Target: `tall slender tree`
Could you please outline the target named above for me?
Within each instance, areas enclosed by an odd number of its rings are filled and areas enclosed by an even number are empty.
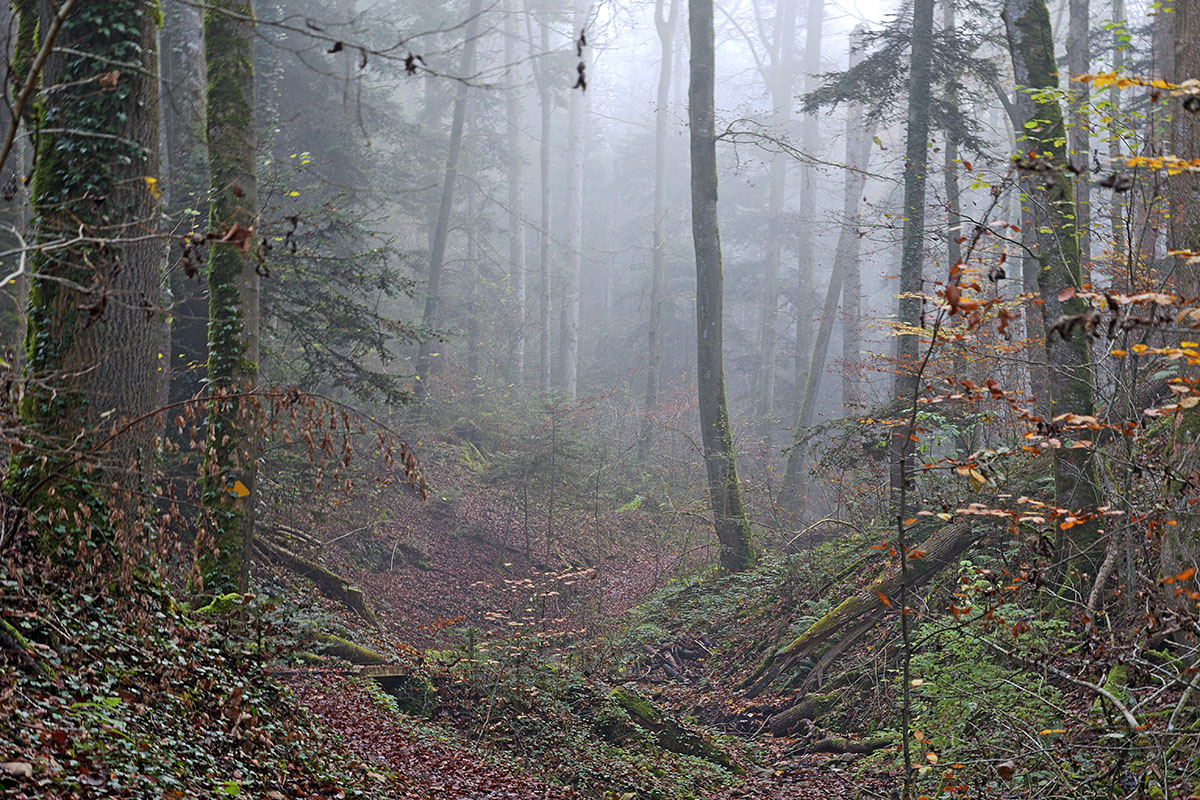
[[[933,19],[936,0],[914,0],[910,60],[910,75],[907,114],[903,209],[903,226],[898,309],[898,323],[905,328],[897,338],[894,395],[906,404],[912,402],[918,388],[917,363],[920,338],[914,332],[921,324],[921,298],[925,237],[925,207],[932,90]],[[891,443],[890,485],[893,495],[898,493],[902,482],[909,478],[905,471],[903,454],[910,443],[897,432]]]
[[[1086,172],[1090,164],[1090,115],[1088,109],[1090,98],[1090,85],[1085,82],[1073,82],[1071,86],[1068,143],[1071,158],[1076,165]],[[1068,0],[1069,12],[1067,43],[1067,69],[1073,75],[1083,75],[1090,71],[1091,57],[1089,0]],[[1090,182],[1083,180],[1075,182],[1076,221],[1081,259],[1081,274],[1084,284],[1091,283],[1091,237]]]
[[[573,402],[577,392],[580,306],[582,292],[583,264],[582,254],[584,175],[587,117],[589,105],[586,89],[587,53],[585,30],[589,11],[588,0],[578,0],[573,18],[577,47],[580,55],[578,80],[573,89],[569,104],[567,143],[566,206],[564,254],[561,285],[559,352],[559,385],[565,396]]]
[[[847,276],[858,277],[861,236],[858,228],[860,199],[865,185],[865,171],[869,165],[870,146],[876,126],[874,118],[864,125],[862,104],[850,103],[846,120],[845,165],[842,226],[838,237],[831,273],[813,346],[796,431],[801,432],[815,423],[817,402],[824,374],[829,344],[837,314],[839,297],[844,297],[850,287],[846,280]],[[789,452],[779,498],[781,505],[796,511],[803,481],[805,453],[801,446],[793,446]],[[862,27],[854,29],[850,37],[850,67],[861,61]],[[853,291],[861,291],[861,282],[856,280]]]
[[[767,230],[763,291],[759,313],[757,381],[758,385],[758,416],[768,419],[774,412],[779,308],[780,274],[784,234],[784,206],[789,155],[778,147],[771,158],[768,181]],[[795,65],[794,61],[797,0],[777,0],[773,40],[769,43],[770,69],[767,75],[772,105],[771,125],[782,136],[790,124],[794,97]]]
[[[439,204],[432,241],[426,287],[426,299],[422,322],[429,334],[420,344],[417,363],[417,381],[415,395],[419,401],[428,398],[430,378],[434,371],[436,336],[442,292],[441,286],[452,212],[467,109],[468,85],[465,80],[474,69],[477,36],[482,0],[471,0],[464,34],[465,38],[459,64],[460,82],[457,89],[452,114],[452,121]]]
[[[509,281],[513,295],[517,330],[513,354],[512,381],[519,384],[523,380],[526,349],[527,226],[525,220],[525,198],[524,185],[525,149],[522,143],[521,121],[523,101],[521,79],[524,74],[517,62],[518,26],[517,0],[505,0],[504,52],[505,62],[511,74],[511,84],[505,92],[505,113],[507,154],[509,274]]]
[[[735,572],[748,568],[754,561],[750,526],[744,509],[738,480],[726,399],[723,360],[723,275],[717,211],[718,193],[714,99],[715,63],[713,0],[689,0],[689,28],[691,47],[689,97],[692,221],[697,280],[696,295],[698,369],[697,380],[702,441],[715,527],[721,550],[720,562],[726,571]]]
[[[1086,306],[1079,297],[1059,300],[1062,290],[1081,287],[1081,261],[1062,110],[1055,99],[1036,100],[1031,93],[1060,88],[1049,16],[1044,0],[1006,0],[1002,12],[1016,81],[1023,90],[1018,93],[1017,105],[1025,133],[1019,164],[1024,173],[1023,187],[1029,200],[1042,309],[1052,416],[1067,413],[1090,416],[1094,410],[1094,385],[1088,336],[1065,337],[1054,327],[1062,317],[1086,312]],[[1074,510],[1093,511],[1101,502],[1093,451],[1087,447],[1055,449],[1053,467],[1057,505]],[[1077,557],[1080,568],[1088,572],[1101,553],[1096,546],[1096,524],[1076,525],[1059,540],[1065,558]]]
[[[253,55],[254,23],[250,0],[211,0],[204,10],[204,46],[209,78],[206,96],[206,126],[210,183],[210,229],[218,236],[209,253],[208,274],[209,306],[208,369],[210,404],[206,470],[203,500],[212,541],[200,541],[199,561],[205,590],[219,593],[244,589],[247,581],[247,559],[255,525],[258,442],[253,417],[253,403],[243,396],[258,384],[260,284],[254,250],[258,212],[257,155]]]
[[[813,270],[814,262],[812,257],[816,227],[816,172],[811,164],[805,164],[801,172],[800,204],[796,242],[797,256],[797,270],[795,307],[801,309],[812,292]],[[825,4],[823,0],[810,0],[806,18],[804,67],[804,88],[806,95],[816,91],[819,83]],[[793,358],[794,370],[793,417],[799,418],[802,388],[807,381],[807,373],[812,346],[812,325],[808,315],[801,312],[796,315]],[[817,155],[820,143],[820,129],[815,111],[809,111],[802,120],[801,149],[807,156]]]
[[[654,433],[653,415],[658,405],[662,352],[662,310],[664,299],[666,244],[666,221],[667,157],[670,89],[676,32],[679,14],[680,0],[655,0],[655,23],[660,45],[660,60],[655,109],[655,175],[653,205],[653,228],[651,282],[647,350],[647,378],[643,417],[638,446],[639,459],[645,460],[649,455]]]

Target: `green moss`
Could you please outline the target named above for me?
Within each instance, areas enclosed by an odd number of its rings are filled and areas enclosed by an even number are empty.
[[[208,604],[195,610],[195,614],[199,616],[223,616],[243,608],[243,594],[234,592],[214,596]]]

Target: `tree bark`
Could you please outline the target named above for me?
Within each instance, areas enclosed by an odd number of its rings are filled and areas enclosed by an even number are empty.
[[[1163,577],[1174,576],[1195,562],[1200,552],[1200,518],[1195,509],[1196,486],[1200,484],[1200,405],[1178,412],[1172,444],[1173,472],[1184,480],[1173,482],[1176,496],[1172,499],[1179,525],[1164,530],[1159,565]],[[1200,174],[1184,171],[1169,178],[1168,190],[1171,209],[1171,250],[1200,251]],[[1177,81],[1200,76],[1200,0],[1175,0],[1174,52]],[[1188,160],[1200,158],[1200,118],[1181,107],[1181,98],[1174,98],[1171,153]],[[1176,267],[1177,293],[1195,304],[1195,298],[1200,297],[1200,267],[1184,259]],[[1200,370],[1185,363],[1181,370],[1184,379],[1193,380],[1200,374]],[[1170,590],[1171,601],[1182,607],[1194,606],[1186,594],[1176,598]]]
[[[218,594],[246,589],[249,550],[254,532],[258,446],[254,405],[249,400],[227,397],[254,388],[258,379],[259,341],[259,279],[256,261],[256,227],[259,209],[256,172],[258,133],[254,114],[253,15],[250,0],[216,0],[204,10],[204,45],[209,74],[206,102],[208,156],[211,191],[209,229],[222,240],[211,244],[208,268],[209,310],[208,376],[210,396],[209,428],[202,500],[212,540],[197,542],[201,573],[205,589]]]
[[[1027,167],[1023,182],[1032,213],[1032,224],[1036,233],[1037,279],[1041,295],[1052,416],[1068,413],[1091,415],[1094,411],[1090,337],[1080,332],[1068,340],[1053,328],[1062,317],[1083,313],[1087,307],[1078,296],[1060,302],[1059,293],[1066,288],[1079,288],[1082,280],[1074,201],[1069,173],[1062,113],[1056,101],[1036,103],[1028,93],[1020,92],[1016,103],[1022,119],[1038,123],[1025,130],[1025,141],[1020,144]],[[1002,13],[1017,84],[1032,90],[1059,88],[1048,12],[1044,0],[1006,0]],[[1053,451],[1056,504],[1070,509],[1091,512],[1102,502],[1091,448],[1060,448]],[[1072,552],[1063,552],[1067,558],[1081,557],[1080,568],[1091,574],[1102,555],[1094,523],[1075,526],[1060,538],[1060,549],[1070,544]],[[1035,168],[1047,164],[1047,172]]]
[[[158,178],[158,96],[156,46],[157,4],[141,0],[77,4],[66,16],[43,71],[43,85],[58,87],[43,109],[32,193],[37,244],[61,246],[31,252],[27,333],[26,391],[20,410],[28,431],[10,472],[10,489],[33,514],[35,526],[50,549],[111,521],[126,538],[116,544],[134,558],[147,538],[139,492],[147,489],[148,468],[155,457],[152,425],[138,426],[112,440],[98,456],[101,471],[84,483],[76,458],[80,450],[123,421],[147,416],[158,402],[158,354],[161,335],[161,243],[146,234],[159,229],[157,196],[148,180]],[[42,35],[51,29],[58,7],[46,1],[38,5]],[[21,29],[34,26],[32,2],[22,5]],[[109,502],[97,503],[95,485],[117,488]],[[54,513],[73,522],[51,526]],[[114,73],[112,63],[137,65]],[[40,45],[30,39],[32,53]]]
[[[697,326],[697,384],[702,440],[715,528],[721,546],[720,565],[730,573],[748,568],[754,561],[750,527],[743,505],[737,475],[726,399],[723,366],[723,279],[717,208],[717,176],[714,95],[715,62],[713,0],[689,0],[689,29],[691,46],[689,96],[692,220],[697,279],[696,304]]]
[[[914,0],[909,92],[907,114],[903,211],[904,215],[898,310],[898,323],[908,330],[897,337],[894,394],[906,405],[914,400],[918,387],[917,364],[920,337],[910,331],[922,325],[922,274],[924,254],[926,179],[930,125],[934,0]],[[893,497],[898,496],[902,482],[909,480],[910,475],[905,474],[903,451],[908,445],[907,439],[897,433],[891,441],[890,485]]]
[[[459,82],[452,112],[452,124],[445,165],[440,202],[433,235],[426,287],[426,301],[422,320],[427,336],[420,344],[418,355],[415,394],[419,402],[429,397],[429,381],[435,369],[435,347],[441,297],[441,283],[447,244],[466,114],[468,86],[465,82]],[[464,78],[470,74],[474,68],[478,26],[482,0],[471,0],[464,35],[464,43],[459,65],[459,75]]]
[[[1079,174],[1087,175],[1090,167],[1090,116],[1088,112],[1090,97],[1090,83],[1073,81],[1070,86],[1070,128],[1068,132],[1069,159],[1083,171]],[[1090,71],[1091,55],[1089,13],[1089,0],[1069,0],[1069,17],[1067,43],[1067,64],[1069,75],[1083,75]],[[1075,221],[1078,233],[1081,280],[1083,284],[1091,284],[1091,245],[1090,180],[1075,181]]]
[[[662,308],[664,299],[666,241],[666,208],[668,125],[668,111],[674,44],[679,14],[679,0],[656,0],[655,23],[660,45],[660,65],[655,108],[655,164],[654,207],[650,304],[648,325],[647,378],[643,417],[638,445],[638,459],[644,462],[648,458],[654,435],[654,414],[657,409],[661,367]]]

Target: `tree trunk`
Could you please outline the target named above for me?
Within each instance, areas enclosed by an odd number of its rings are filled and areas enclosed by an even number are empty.
[[[207,136],[211,191],[210,230],[226,243],[213,242],[208,256],[210,410],[203,501],[213,540],[197,543],[200,567],[205,589],[218,594],[246,589],[249,548],[254,534],[258,445],[253,403],[226,396],[255,388],[258,378],[259,342],[259,282],[255,245],[258,208],[257,175],[257,128],[254,115],[253,24],[250,0],[221,0],[209,4],[204,11],[204,44],[209,77],[206,99]]]
[[[758,348],[758,417],[768,421],[774,409],[780,269],[784,222],[783,217],[787,170],[790,157],[777,147],[771,159],[769,174],[766,247],[762,297],[759,315]],[[793,97],[795,33],[797,0],[778,0],[776,8],[774,39],[771,55],[770,92],[772,100],[771,124],[775,134],[784,137],[791,120]]]
[[[567,140],[567,162],[565,258],[561,283],[559,353],[559,382],[564,394],[573,403],[577,393],[580,304],[582,289],[582,252],[584,167],[588,97],[582,85],[572,90],[570,101]],[[588,16],[587,0],[581,0],[574,15],[574,29],[577,37],[582,35]],[[583,57],[579,63],[586,72],[587,58]]]
[[[843,220],[837,243],[830,279],[810,360],[796,430],[797,436],[813,425],[816,415],[816,405],[825,368],[829,342],[837,312],[838,300],[842,293],[845,275],[852,271],[857,275],[861,238],[857,228],[859,203],[865,184],[865,171],[869,165],[870,146],[876,126],[874,119],[864,128],[861,104],[851,104],[847,113],[845,159],[847,168],[844,179]],[[798,444],[789,450],[779,503],[796,511],[805,470],[806,452]],[[850,37],[850,67],[861,61],[862,29],[857,27]],[[860,282],[856,282],[856,288],[860,291]]]
[[[1177,495],[1173,500],[1179,525],[1164,531],[1160,559],[1160,569],[1164,577],[1174,576],[1195,562],[1200,552],[1200,519],[1195,508],[1195,488],[1200,478],[1200,406],[1179,411],[1172,444],[1173,473],[1185,479],[1174,483]],[[1171,250],[1200,251],[1200,174],[1184,171],[1169,178],[1168,190],[1171,207]],[[1179,81],[1200,75],[1200,0],[1177,0],[1174,6],[1174,43],[1175,71]],[[1197,114],[1186,111],[1180,105],[1181,98],[1174,98],[1171,153],[1188,160],[1200,158],[1200,121]],[[1192,299],[1200,297],[1200,267],[1183,259],[1177,266],[1177,295]],[[1194,380],[1200,372],[1196,367],[1184,364],[1181,375],[1187,380]],[[1186,594],[1175,598],[1172,590],[1172,603],[1194,607]]]
[[[27,333],[26,391],[20,411],[28,430],[11,472],[10,489],[34,515],[44,543],[52,548],[91,528],[104,528],[110,509],[118,532],[130,537],[116,544],[135,558],[145,536],[139,492],[147,489],[147,470],[155,456],[152,425],[137,426],[113,439],[99,455],[102,470],[86,484],[79,480],[77,453],[122,423],[151,413],[158,400],[162,244],[145,233],[159,229],[158,203],[152,182],[158,175],[158,94],[156,52],[157,4],[143,0],[82,3],[69,9],[43,71],[43,85],[57,87],[53,101],[43,108],[32,194],[37,244],[71,241],[82,234],[93,239],[31,254]],[[40,3],[40,35],[52,30],[58,7]],[[116,486],[117,494],[105,505],[94,504],[92,485]],[[56,526],[71,533],[52,533],[48,515],[58,512],[75,522]],[[20,28],[33,25],[33,3],[24,4]],[[111,63],[136,65],[114,73]]]
[[[713,17],[713,0],[689,0],[689,27],[691,46],[689,96],[692,220],[697,279],[696,305],[697,323],[697,378],[701,433],[715,527],[721,548],[721,565],[728,573],[747,569],[754,561],[749,522],[743,505],[737,475],[726,399],[723,366],[723,280],[717,209],[717,176],[714,97],[715,57]]]
[[[656,0],[655,22],[660,44],[660,63],[655,112],[655,171],[651,284],[648,327],[647,376],[644,413],[638,445],[638,459],[643,462],[648,458],[654,435],[654,414],[657,409],[662,356],[661,347],[662,308],[664,297],[666,240],[666,208],[668,125],[668,108],[672,69],[674,43],[679,13],[679,0]]]
[[[1053,328],[1062,317],[1086,312],[1086,305],[1078,296],[1061,302],[1058,293],[1069,287],[1079,288],[1082,278],[1071,183],[1068,172],[1063,117],[1057,102],[1036,103],[1028,93],[1020,92],[1016,103],[1022,119],[1038,123],[1027,129],[1021,146],[1027,163],[1050,165],[1049,173],[1026,169],[1023,188],[1030,198],[1038,264],[1037,278],[1041,296],[1052,416],[1068,413],[1090,415],[1094,412],[1090,338],[1081,332],[1068,340]],[[1017,85],[1034,90],[1059,88],[1048,12],[1043,0],[1006,0],[1002,13]],[[1053,451],[1056,504],[1071,509],[1092,513],[1101,501],[1091,448],[1060,448]],[[1059,540],[1063,549],[1069,543],[1073,552],[1063,552],[1064,557],[1082,557],[1081,570],[1090,574],[1102,555],[1095,523],[1075,526]]]
[[[801,389],[806,383],[812,344],[812,326],[808,316],[803,310],[812,294],[813,272],[812,252],[814,245],[816,172],[811,164],[805,164],[801,171],[800,204],[797,226],[797,278],[795,307],[797,311],[793,360],[794,366],[793,417],[798,419],[802,402]],[[807,10],[804,67],[804,92],[808,94],[818,89],[821,66],[822,35],[825,9],[823,0],[810,0]],[[815,113],[808,113],[802,118],[801,147],[805,154],[815,156],[820,148],[820,135],[818,119]]]
[[[914,0],[910,77],[907,117],[903,212],[904,216],[898,310],[898,323],[907,330],[897,337],[894,394],[905,406],[914,401],[918,386],[918,365],[920,337],[908,331],[921,327],[924,242],[926,182],[930,125],[934,0]],[[902,483],[911,477],[905,471],[903,454],[910,443],[906,437],[896,434],[891,442],[890,486],[893,497],[897,497]]]
[[[947,239],[947,269],[957,265],[961,258],[961,248],[962,228],[960,189],[958,180],[959,160],[958,142],[954,132],[947,129],[944,151],[943,174],[946,197],[947,223],[946,233]],[[959,102],[959,76],[953,73],[947,76],[945,87],[946,105],[951,116],[955,118],[960,117]],[[954,0],[943,0],[943,25],[946,35],[953,38],[956,34],[956,18]]]
[[[551,388],[551,259],[552,235],[551,178],[550,174],[553,96],[545,66],[536,61],[534,68],[540,103],[540,136],[539,145],[540,193],[539,291],[538,306],[539,336],[539,394],[544,399],[549,397]],[[540,25],[542,53],[549,52],[549,27],[543,21]]]
[[[164,145],[164,206],[173,235],[182,236],[202,228],[208,212],[207,157],[204,114],[206,75],[203,47],[203,22],[201,9],[178,1],[163,5],[164,23],[160,33],[163,141]],[[170,348],[166,366],[169,380],[167,400],[177,401],[198,395],[203,390],[207,363],[207,334],[208,306],[207,289],[202,276],[187,277],[180,259],[168,256],[167,282],[171,295]],[[168,243],[169,253],[180,252]]]
[[[429,380],[434,371],[435,347],[441,297],[441,283],[448,237],[466,114],[468,86],[465,82],[459,82],[452,111],[452,124],[443,180],[441,195],[431,248],[426,288],[426,301],[422,321],[427,335],[419,346],[415,393],[418,400],[426,400],[429,394]],[[464,42],[459,67],[459,76],[468,76],[474,68],[478,26],[482,0],[471,0],[464,35]]]
[[[1083,171],[1079,174],[1087,175],[1090,165],[1090,150],[1089,139],[1090,117],[1088,111],[1090,83],[1073,81],[1070,85],[1070,128],[1068,132],[1069,159]],[[1091,56],[1090,45],[1089,0],[1069,0],[1069,20],[1066,46],[1068,72],[1072,75],[1082,75],[1090,72]],[[1075,182],[1075,217],[1080,253],[1080,276],[1083,284],[1091,284],[1090,181],[1084,179]]]
[[[526,268],[527,249],[525,215],[524,170],[525,154],[521,136],[521,114],[523,102],[518,80],[514,76],[512,85],[505,94],[506,133],[507,137],[508,224],[510,284],[516,312],[514,321],[517,328],[512,367],[512,382],[519,386],[523,382],[526,346]],[[505,8],[505,62],[511,71],[517,69],[516,47],[518,39],[516,0],[507,0]]]

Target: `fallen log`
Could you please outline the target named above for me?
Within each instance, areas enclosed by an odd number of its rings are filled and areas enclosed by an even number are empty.
[[[355,665],[386,665],[390,662],[387,657],[371,649],[361,646],[341,637],[323,632],[317,632],[312,636],[316,642],[322,645],[323,653],[341,658]]]
[[[818,648],[866,615],[891,605],[898,596],[900,588],[900,577],[896,576],[878,578],[860,593],[850,596],[815,622],[801,635],[769,656],[741,686],[748,698],[754,698],[767,688],[780,674],[813,655]],[[970,520],[959,520],[937,531],[918,548],[924,554],[920,559],[910,558],[908,573],[908,588],[923,585],[947,565],[954,562],[988,530]]]
[[[342,576],[316,563],[296,554],[263,536],[256,536],[254,542],[264,554],[273,561],[313,581],[325,596],[337,601],[348,607],[373,626],[379,627],[379,620],[367,604],[363,592]]]
[[[882,736],[859,740],[852,740],[839,737],[828,737],[796,750],[794,754],[825,753],[848,754],[867,754],[893,745],[894,741],[891,737]]]
[[[823,716],[837,704],[837,694],[833,692],[822,694],[814,694],[806,695],[793,705],[771,716],[766,722],[766,726],[775,737],[784,737],[793,735],[805,728],[812,727],[809,723]]]
[[[629,714],[634,723],[645,730],[654,733],[661,747],[672,752],[699,757],[725,767],[736,774],[744,774],[744,770],[730,759],[728,753],[707,736],[683,725],[670,717],[635,691],[626,687],[617,687],[610,692],[609,697]]]

